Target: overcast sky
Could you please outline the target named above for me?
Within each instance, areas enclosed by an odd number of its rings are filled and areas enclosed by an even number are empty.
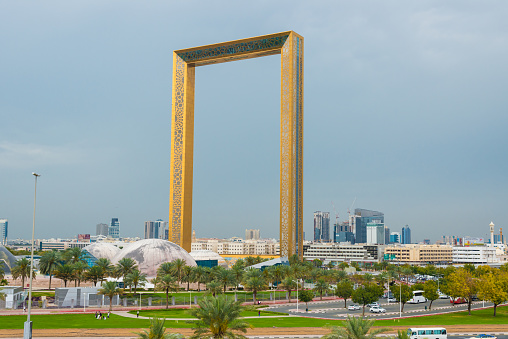
[[[31,238],[34,181],[32,170],[41,174],[37,189],[36,237],[72,237],[80,233],[95,233],[96,223],[109,223],[114,216],[120,219],[122,236],[143,236],[143,221],[168,218],[172,50],[292,30],[304,36],[304,228],[307,240],[312,238],[313,211],[333,211],[332,200],[341,220],[346,220],[348,207],[369,209],[385,212],[385,224],[397,232],[406,224],[412,228],[413,240],[436,239],[442,235],[486,236],[490,221],[507,230],[508,174],[508,1],[125,1],[112,1],[1,1],[0,9],[0,217],[9,219],[9,238]],[[198,237],[244,236],[245,228],[260,228],[262,237],[279,238],[280,55],[197,68],[196,79],[193,225]]]

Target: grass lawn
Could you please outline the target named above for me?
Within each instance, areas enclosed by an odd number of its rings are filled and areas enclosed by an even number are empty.
[[[144,310],[140,311],[140,316],[148,317],[152,317],[156,316],[162,318],[192,318],[187,309],[161,309],[157,310]],[[241,317],[258,316],[258,310],[247,310],[241,313]],[[265,311],[261,310],[261,316],[272,316],[276,315],[287,316],[287,314],[278,312]],[[137,311],[128,311],[132,314],[136,314]]]
[[[149,324],[149,319],[144,319],[126,318],[112,314],[109,320],[96,320],[93,314],[54,314],[50,315],[32,315],[33,325],[34,329],[84,328],[147,328]],[[508,324],[508,306],[498,307],[497,316],[493,317],[493,310],[491,309],[473,311],[471,316],[467,316],[467,311],[449,314],[410,318],[398,320],[377,320],[374,325],[377,326],[424,326],[428,325],[437,326],[441,326],[463,324]],[[328,325],[340,325],[343,320],[330,320],[310,318],[292,317],[281,317],[279,318],[255,318],[245,320],[255,327],[322,327]],[[23,324],[26,320],[26,316],[22,315],[15,315],[11,316],[0,316],[0,329],[23,329]],[[177,321],[167,320],[165,326],[169,328],[192,328],[192,324],[185,321]],[[257,316],[257,311],[245,311],[250,312]]]

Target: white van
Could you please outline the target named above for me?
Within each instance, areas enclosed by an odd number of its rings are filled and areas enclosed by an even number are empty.
[[[413,296],[407,303],[413,304],[424,303],[428,301],[423,295],[424,291],[420,290],[416,290],[418,291],[413,291]]]

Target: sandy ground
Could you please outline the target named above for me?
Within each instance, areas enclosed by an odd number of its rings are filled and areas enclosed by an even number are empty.
[[[60,329],[58,330],[52,329],[37,330],[36,328],[33,332],[33,337],[132,337],[136,337],[136,333],[141,331],[141,329]],[[315,328],[302,327],[298,328],[262,328],[248,329],[247,336],[279,336],[318,335],[328,334],[330,330],[326,328]],[[468,334],[479,333],[493,333],[508,332],[508,324],[504,325],[462,325],[446,326],[448,333],[464,333]],[[19,337],[23,337],[23,330],[0,330],[0,338]],[[190,329],[169,329],[168,331],[180,333],[187,336],[194,332]],[[394,325],[388,333],[396,333],[397,329],[407,330],[406,326],[398,327]]]

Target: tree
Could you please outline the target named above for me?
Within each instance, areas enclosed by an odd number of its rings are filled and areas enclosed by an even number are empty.
[[[73,280],[74,278],[74,269],[72,264],[64,263],[66,264],[61,265],[56,269],[55,270],[54,276],[64,281],[64,286],[66,287],[67,286],[67,282]]]
[[[334,291],[334,294],[339,297],[344,299],[344,308],[348,307],[347,306],[347,299],[350,298],[354,290],[354,288],[353,283],[349,280],[343,280],[336,284],[337,285]]]
[[[508,273],[503,271],[497,271],[493,272],[490,272],[480,277],[478,293],[478,297],[484,300],[488,300],[494,304],[494,316],[496,316],[496,310],[498,305],[504,303],[508,298]]]
[[[369,283],[359,286],[352,294],[352,300],[357,303],[363,306],[362,309],[362,317],[365,313],[365,305],[378,301],[381,296],[382,296],[384,292],[382,288],[376,284]]]
[[[103,272],[102,268],[96,265],[94,266],[92,266],[86,273],[86,278],[94,283],[94,286],[96,286],[97,282],[101,280],[103,276]]]
[[[182,280],[182,275],[184,266],[186,266],[186,261],[182,259],[177,259],[172,262],[173,273],[176,274],[177,280],[179,284]]]
[[[175,276],[168,274],[165,275],[156,277],[153,281],[156,290],[160,290],[165,292],[166,296],[166,309],[168,309],[169,305],[169,292],[172,291],[178,291],[178,287]]]
[[[198,303],[200,307],[190,310],[190,313],[199,320],[194,323],[194,334],[191,338],[196,339],[205,337],[212,338],[247,339],[242,333],[246,333],[247,328],[252,327],[239,317],[244,308],[243,308],[240,301],[236,302],[231,298],[228,299],[222,295],[215,298],[211,297],[202,298]]]
[[[457,269],[447,277],[447,291],[451,297],[462,297],[467,301],[468,305],[468,314],[471,315],[471,308],[473,297],[477,295],[478,289],[478,278],[474,278],[471,267],[462,267]]]
[[[100,277],[100,281],[103,282],[106,276],[110,275],[114,272],[114,267],[108,258],[99,258],[96,263],[96,266],[99,267],[101,272]]]
[[[313,266],[318,268],[322,266],[323,264],[323,262],[319,259],[315,258],[317,259],[312,260],[312,262]]]
[[[245,288],[253,292],[253,299],[254,305],[256,302],[256,297],[258,292],[263,290],[267,290],[268,286],[265,279],[261,276],[255,276],[248,278],[244,283]]]
[[[197,266],[192,268],[193,272],[194,279],[198,284],[198,291],[200,291],[200,285],[203,281],[204,282],[206,275],[206,271],[204,267],[202,266]]]
[[[215,280],[213,280],[206,285],[207,289],[206,295],[211,294],[212,294],[213,297],[215,297],[220,294],[222,293],[222,287],[221,283]]]
[[[110,281],[108,281],[103,284],[101,289],[99,289],[98,294],[104,295],[108,297],[109,297],[110,304],[109,311],[112,311],[112,305],[114,296],[119,295],[123,293],[122,289],[118,288],[116,282]]]
[[[115,269],[117,276],[122,277],[125,282],[125,280],[126,276],[132,272],[136,269],[137,269],[137,265],[135,261],[131,258],[123,257],[125,258],[120,259],[117,264],[115,268]]]
[[[21,278],[23,288],[25,285],[25,279],[27,279],[30,275],[30,269],[31,265],[30,261],[26,258],[23,258],[16,261],[15,266],[11,269],[11,273],[14,280]],[[36,273],[33,269],[32,274],[34,279],[35,279]]]
[[[398,283],[400,284],[390,286],[390,290],[396,299],[402,304],[401,311],[402,312],[403,312],[405,304],[408,301],[413,297],[413,295],[411,287],[401,282]]]
[[[195,281],[194,275],[193,272],[193,268],[190,266],[184,266],[182,272],[182,282],[186,282],[187,284],[187,291],[189,291],[190,287],[190,283]]]
[[[42,274],[49,275],[49,289],[51,289],[51,282],[53,273],[53,269],[54,269],[58,266],[59,262],[61,259],[60,253],[57,251],[51,250],[53,251],[50,251],[44,252],[39,261],[39,269]]]
[[[88,268],[88,264],[85,262],[79,261],[74,264],[72,264],[74,271],[73,277],[75,281],[75,286],[80,286],[81,281],[86,279],[85,278],[85,274]]]
[[[375,330],[371,330],[371,328],[374,324],[375,320],[370,319],[366,319],[362,317],[350,317],[349,314],[347,320],[345,320],[341,326],[333,326],[331,329],[331,333],[326,335],[321,338],[326,339],[374,339],[376,335],[385,332],[389,330],[388,328],[380,328]]]
[[[165,319],[160,319],[156,317],[150,319],[150,326],[149,331],[144,330],[143,332],[137,333],[139,338],[144,339],[179,339],[183,336],[178,333],[165,333],[164,322],[165,324]]]
[[[437,285],[435,281],[429,280],[424,283],[423,288],[423,297],[424,297],[430,301],[429,308],[430,311],[432,306],[433,301],[438,299],[439,298],[439,294],[437,290]]]
[[[314,289],[320,296],[320,300],[322,300],[323,293],[326,293],[330,288],[329,289],[329,284],[322,278],[320,278],[316,283]]]
[[[288,300],[290,304],[291,302],[291,292],[297,288],[297,284],[295,280],[290,276],[286,276],[282,281],[282,285],[284,289],[284,290],[288,292]]]
[[[129,285],[130,286],[134,286],[134,294],[136,294],[137,288],[138,286],[142,287],[146,284],[147,280],[147,275],[142,273],[137,269],[134,269],[133,271],[126,276],[125,283]]]
[[[299,299],[299,301],[307,303],[306,304],[306,310],[308,310],[308,302],[313,300],[314,296],[314,293],[310,290],[301,290],[298,297]]]
[[[227,287],[227,286],[235,283],[235,278],[232,273],[232,271],[222,268],[222,269],[218,271],[216,276],[216,280],[222,284],[224,288],[223,292],[226,293]]]
[[[81,248],[77,247],[71,247],[73,248],[69,248],[63,252],[63,258],[66,262],[70,264],[74,264],[78,262],[83,262],[85,261],[83,257],[83,251]]]

